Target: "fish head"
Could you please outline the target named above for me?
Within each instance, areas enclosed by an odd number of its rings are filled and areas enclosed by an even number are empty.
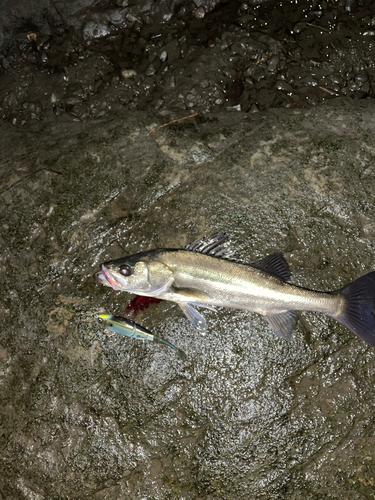
[[[141,295],[153,295],[164,283],[170,271],[162,264],[155,261],[154,255],[150,251],[106,262],[100,265],[101,270],[93,275],[95,279],[106,286],[112,287],[114,290],[125,291]]]

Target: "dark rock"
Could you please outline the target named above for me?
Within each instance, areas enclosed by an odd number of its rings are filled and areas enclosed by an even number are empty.
[[[375,351],[331,318],[318,314],[302,314],[290,342],[279,340],[261,316],[238,310],[202,311],[208,322],[207,336],[202,337],[176,307],[166,302],[152,306],[137,317],[137,321],[187,352],[188,360],[182,363],[169,349],[116,335],[108,338],[94,321],[96,312],[123,312],[131,294],[115,292],[93,282],[92,274],[100,262],[156,247],[180,247],[214,231],[227,231],[242,260],[249,262],[276,251],[283,252],[293,272],[293,283],[315,289],[332,291],[373,269],[375,172],[371,158],[375,128],[373,100],[334,100],[309,110],[289,109],[260,112],[252,102],[249,115],[237,112],[211,113],[171,124],[147,134],[153,128],[182,116],[139,112],[108,116],[109,101],[95,99],[90,111],[101,119],[81,123],[82,116],[64,113],[47,122],[34,120],[19,127],[0,121],[1,169],[1,312],[3,317],[0,341],[2,449],[0,487],[3,498],[109,498],[113,499],[172,498],[268,499],[293,498],[350,498],[355,494],[369,499],[373,492],[374,463],[371,458],[375,444],[372,428],[375,396]],[[196,99],[209,99],[203,92],[209,89],[212,100],[221,97],[219,88],[197,86]]]

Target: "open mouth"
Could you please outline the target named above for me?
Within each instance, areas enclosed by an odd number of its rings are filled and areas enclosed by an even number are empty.
[[[119,282],[114,278],[110,272],[104,265],[105,264],[101,264],[101,271],[95,273],[93,277],[97,281],[104,285],[112,288],[115,290],[121,290],[121,287]]]
[[[110,286],[115,290],[121,290],[121,287],[119,282],[118,281],[110,272],[105,266],[104,264],[101,264],[101,270],[103,275],[109,286]]]

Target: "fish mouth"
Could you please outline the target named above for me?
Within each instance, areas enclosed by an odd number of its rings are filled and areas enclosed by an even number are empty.
[[[101,267],[101,271],[96,272],[93,276],[94,280],[104,285],[112,288],[115,290],[121,290],[121,285],[119,281],[112,275],[110,271],[106,268],[104,264],[101,264],[100,267]]]
[[[115,290],[122,290],[122,288],[121,284],[106,267],[104,264],[101,264],[101,269],[104,276],[109,285],[110,286]]]
[[[93,275],[93,279],[97,282],[98,282],[106,286],[110,286],[110,285],[106,279],[104,275],[100,270],[99,272],[95,272]]]

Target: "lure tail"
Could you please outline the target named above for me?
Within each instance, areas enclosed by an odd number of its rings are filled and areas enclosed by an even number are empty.
[[[185,360],[187,359],[187,355],[181,350],[180,349],[176,349],[176,352],[179,358],[184,361]]]
[[[371,346],[375,348],[375,270],[349,284],[343,288],[332,293],[337,294],[341,294],[345,296],[347,301],[347,306],[343,315],[339,316],[332,316],[338,321],[364,341]]]
[[[185,360],[187,359],[187,355],[181,350],[176,347],[172,344],[165,340],[159,337],[155,336],[154,336],[153,340],[154,342],[169,346],[169,347],[173,348],[176,352],[176,353],[181,360]]]

